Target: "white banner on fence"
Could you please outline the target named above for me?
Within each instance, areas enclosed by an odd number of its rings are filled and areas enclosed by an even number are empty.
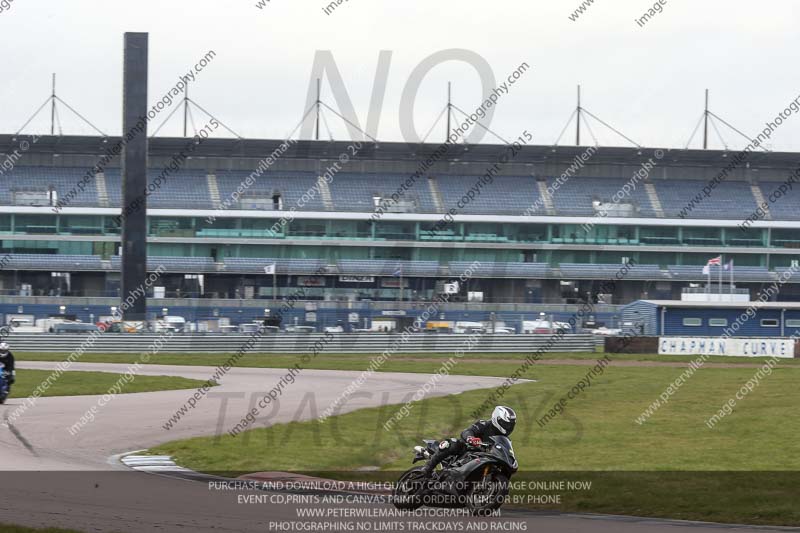
[[[659,337],[659,355],[711,355],[726,356],[794,358],[795,340],[786,338],[730,338],[708,337]]]

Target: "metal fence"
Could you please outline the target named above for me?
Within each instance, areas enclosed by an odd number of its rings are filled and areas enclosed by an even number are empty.
[[[381,353],[388,350],[394,353],[453,353],[464,350],[474,353],[530,353],[549,346],[546,352],[594,352],[596,347],[594,335],[570,334],[554,341],[553,336],[548,334],[528,335],[488,334],[484,335],[438,334],[418,334],[407,336],[405,340],[398,334],[335,334],[326,336],[322,334],[291,335],[282,334],[266,334],[258,338],[240,334],[217,335],[211,334],[173,335],[161,349],[161,353],[234,353],[243,348],[247,353],[311,353],[317,347],[318,352],[333,353]],[[7,338],[14,352],[54,352],[71,353],[83,346],[84,353],[142,353],[149,350],[160,336],[151,334],[119,334],[107,333],[93,338],[85,334],[12,334]]]

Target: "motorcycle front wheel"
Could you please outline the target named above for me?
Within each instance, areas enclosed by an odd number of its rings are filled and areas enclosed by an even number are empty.
[[[466,506],[474,516],[485,516],[500,508],[505,501],[509,493],[510,487],[509,478],[500,472],[494,471],[479,480],[472,482],[466,494]]]
[[[422,468],[411,468],[402,475],[393,488],[391,499],[392,503],[397,509],[414,511],[419,508],[424,504],[420,493],[426,485],[427,480]]]

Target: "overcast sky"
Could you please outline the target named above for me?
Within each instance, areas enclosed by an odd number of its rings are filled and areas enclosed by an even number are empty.
[[[581,0],[401,0],[348,0],[327,16],[323,11],[326,0],[270,0],[262,10],[256,7],[257,0],[103,0],[15,0],[0,13],[1,132],[15,132],[49,95],[51,72],[58,74],[58,95],[109,134],[121,134],[122,35],[126,31],[150,32],[150,99],[154,102],[211,49],[217,55],[191,86],[190,96],[242,136],[250,138],[283,138],[299,121],[304,110],[315,54],[330,49],[340,70],[362,127],[366,124],[380,50],[393,51],[377,138],[402,141],[399,112],[401,95],[411,72],[428,56],[449,48],[468,49],[486,59],[499,83],[524,61],[532,67],[497,105],[491,129],[509,139],[529,130],[537,144],[552,144],[574,109],[576,84],[583,84],[584,107],[644,146],[683,147],[702,113],[704,88],[711,89],[711,110],[753,137],[800,93],[797,59],[800,37],[796,27],[800,6],[792,0],[749,1],[739,0],[668,0],[662,11],[642,28],[635,21],[654,3],[640,0],[597,0],[574,22],[569,17]],[[475,67],[453,60],[432,69],[421,85],[415,107],[416,129],[424,135],[444,106],[447,80],[454,82],[453,103],[468,111],[481,103],[481,85]],[[778,129],[771,144],[774,150],[800,150],[800,117],[794,116]],[[93,130],[62,108],[64,134],[93,134]],[[601,145],[627,145],[624,141],[594,122],[590,124]],[[328,112],[328,122],[336,140],[349,137],[343,122]],[[42,113],[25,132],[49,132],[49,113]],[[179,135],[182,129],[178,112],[158,135]],[[728,129],[720,130],[731,148],[741,148],[746,142]],[[336,107],[331,88],[323,83],[323,100]],[[445,125],[440,123],[430,140],[443,140]],[[723,147],[712,129],[712,147]],[[572,129],[561,144],[575,141]]]

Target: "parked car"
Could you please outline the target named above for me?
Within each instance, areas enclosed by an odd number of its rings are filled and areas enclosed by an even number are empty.
[[[50,333],[63,334],[73,334],[89,332],[100,331],[100,328],[95,324],[76,322],[63,322],[52,325],[50,329]]]
[[[300,326],[291,325],[286,326],[285,333],[307,334],[316,333],[316,328],[312,326]]]

